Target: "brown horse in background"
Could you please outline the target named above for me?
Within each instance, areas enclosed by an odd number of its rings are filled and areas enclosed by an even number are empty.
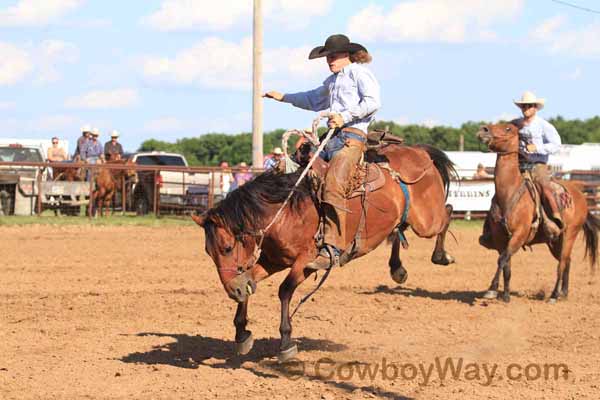
[[[525,186],[526,183],[519,170],[518,150],[519,142],[519,128],[513,124],[484,125],[476,135],[482,142],[488,145],[489,149],[498,153],[495,170],[495,200],[502,214],[498,219],[491,211],[485,221],[491,235],[492,243],[487,244],[480,241],[483,246],[499,251],[498,267],[485,298],[494,298],[498,297],[499,275],[503,272],[504,284],[502,299],[506,302],[510,301],[511,258],[522,246],[534,244],[545,243],[558,261],[556,284],[549,301],[553,303],[561,296],[568,297],[569,274],[573,245],[579,233],[583,228],[585,236],[586,257],[589,255],[592,268],[596,265],[598,253],[598,231],[600,227],[600,221],[589,213],[586,199],[579,185],[573,182],[561,182],[572,198],[572,205],[563,210],[564,229],[558,239],[551,241],[541,228],[536,231],[532,230],[536,214],[536,203]]]
[[[104,217],[104,211],[106,207],[110,208],[112,204],[113,198],[118,190],[122,191],[121,186],[122,179],[126,179],[137,176],[135,170],[129,167],[136,166],[132,159],[123,160],[119,158],[105,163],[106,165],[123,165],[124,169],[108,169],[100,168],[95,180],[96,188],[93,192],[91,201],[93,201],[95,211],[99,211],[100,216]],[[126,193],[121,193],[121,198],[123,199]]]
[[[306,264],[317,256],[314,234],[318,231],[320,218],[318,200],[315,195],[313,178],[307,177],[298,186],[294,187],[300,175],[299,171],[291,174],[265,173],[232,192],[216,207],[201,216],[191,216],[205,231],[206,251],[215,262],[220,279],[229,297],[238,302],[234,323],[236,328],[235,340],[238,353],[247,354],[254,344],[251,332],[246,329],[249,296],[255,292],[257,283],[275,273],[290,268],[289,272],[279,288],[281,307],[280,342],[280,361],[288,360],[298,352],[291,338],[292,329],[289,308],[294,291],[314,270],[306,268]],[[399,257],[400,239],[396,232],[402,232],[410,226],[419,237],[437,238],[432,257],[434,263],[446,265],[454,261],[444,248],[445,236],[450,222],[452,207],[445,204],[449,182],[454,172],[453,164],[442,151],[429,146],[415,146],[408,150],[426,166],[419,180],[407,185],[408,199],[394,176],[395,171],[402,171],[404,146],[393,146],[382,148],[378,155],[388,161],[391,170],[383,170],[384,184],[382,188],[368,194],[368,210],[365,216],[361,244],[354,259],[370,252],[392,234],[394,238],[389,263],[393,279],[402,283],[407,277]],[[360,196],[348,200],[347,238],[355,237],[364,210]],[[276,220],[275,215],[292,190],[294,195]],[[274,225],[264,230],[272,220]]]
[[[85,180],[85,174],[83,169],[75,167],[69,166],[63,167],[53,167],[53,181],[69,181],[67,182],[81,181]],[[73,163],[80,163],[81,160],[78,154],[73,160]]]

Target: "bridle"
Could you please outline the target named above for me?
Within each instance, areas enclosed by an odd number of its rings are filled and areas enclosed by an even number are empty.
[[[257,232],[242,232],[235,235],[235,243],[240,243],[242,246],[235,246],[235,263],[236,267],[232,268],[226,268],[217,266],[218,272],[234,272],[236,275],[240,275],[244,273],[254,266],[261,256],[262,250],[262,245],[264,238],[264,230],[260,230]],[[241,252],[244,247],[244,237],[246,237],[249,236],[253,238],[255,242],[255,246],[252,257],[251,256],[245,265],[240,261],[242,257]]]

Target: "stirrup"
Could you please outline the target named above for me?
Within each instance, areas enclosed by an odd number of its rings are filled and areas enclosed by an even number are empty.
[[[339,258],[340,260],[340,252],[335,246],[324,244],[321,248],[318,255],[316,259],[307,264],[307,268],[316,269],[314,270],[325,269],[331,269],[335,267],[340,265]],[[327,251],[327,255],[323,254],[323,250]],[[326,262],[324,259],[328,257],[329,258]]]

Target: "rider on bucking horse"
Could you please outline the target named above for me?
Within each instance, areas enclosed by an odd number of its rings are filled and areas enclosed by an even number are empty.
[[[327,206],[325,210],[324,239],[318,257],[307,267],[318,269],[328,268],[335,264],[335,258],[339,257],[346,245],[346,215],[348,211],[345,193],[356,165],[360,162],[366,147],[368,126],[381,105],[379,84],[371,71],[363,65],[371,61],[372,57],[362,45],[351,42],[345,35],[337,34],[329,37],[323,46],[318,46],[311,51],[308,58],[313,59],[325,57],[331,74],[318,88],[305,92],[285,94],[275,91],[269,91],[263,96],[288,103],[300,108],[313,111],[330,110],[328,128],[337,130],[320,155],[329,165],[329,171],[325,177],[323,201]]]

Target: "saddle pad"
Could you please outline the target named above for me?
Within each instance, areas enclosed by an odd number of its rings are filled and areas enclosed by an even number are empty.
[[[427,152],[421,148],[398,145],[389,145],[377,150],[377,155],[385,157],[388,161],[389,165],[399,174],[401,180],[407,184],[413,184],[419,181],[433,164],[432,160]]]

